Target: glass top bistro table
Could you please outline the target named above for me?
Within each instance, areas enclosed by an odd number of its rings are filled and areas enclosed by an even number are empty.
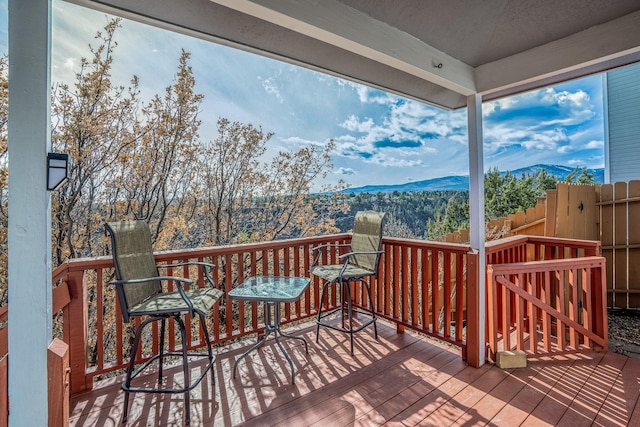
[[[293,363],[279,339],[279,336],[300,340],[304,343],[306,352],[308,353],[308,344],[304,338],[283,333],[280,329],[281,316],[280,311],[280,303],[293,302],[297,301],[310,284],[310,278],[299,277],[255,276],[247,279],[240,285],[230,291],[227,295],[232,299],[250,301],[260,301],[264,303],[265,323],[265,332],[262,339],[239,357],[234,363],[233,372],[233,378],[236,377],[237,364],[250,353],[264,344],[269,334],[273,333],[275,340],[291,367],[292,384],[295,384],[295,372]]]

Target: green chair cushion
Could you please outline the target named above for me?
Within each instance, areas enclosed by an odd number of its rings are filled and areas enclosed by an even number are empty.
[[[189,307],[179,293],[176,291],[157,294],[130,309],[130,315],[159,314],[165,314],[189,311]],[[206,288],[196,288],[185,290],[186,295],[191,301],[195,310],[205,316],[212,308],[217,301],[224,294],[221,290],[208,287]]]
[[[342,264],[338,264],[336,265],[323,265],[315,266],[310,269],[310,273],[330,282],[336,280],[340,277],[340,273],[344,265]],[[352,265],[347,265],[343,274],[342,275],[342,279],[346,281],[350,279],[365,277],[374,275],[375,272],[367,269]]]

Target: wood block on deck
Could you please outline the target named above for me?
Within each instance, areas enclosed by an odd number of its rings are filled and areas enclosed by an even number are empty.
[[[526,367],[527,365],[526,355],[524,351],[520,350],[516,350],[512,351],[501,351],[497,353],[496,362],[497,366],[503,369],[522,368]]]

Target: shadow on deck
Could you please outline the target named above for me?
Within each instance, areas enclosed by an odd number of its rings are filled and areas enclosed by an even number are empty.
[[[319,344],[315,344],[315,326],[307,324],[292,333],[307,338],[310,353],[305,354],[303,345],[296,340],[284,340],[296,368],[296,384],[292,386],[289,365],[271,338],[261,349],[239,363],[237,379],[232,378],[233,362],[254,340],[220,348],[215,368],[216,383],[212,386],[210,374],[192,393],[192,426],[278,425],[297,426],[321,425],[327,426],[378,425],[408,426],[419,425],[592,425],[621,426],[640,422],[640,361],[612,353],[595,353],[530,360],[527,368],[505,371],[491,364],[478,369],[468,366],[461,360],[458,349],[409,333],[397,334],[394,327],[379,321],[379,340],[374,340],[372,330],[367,329],[357,335],[354,356],[349,356],[349,336],[322,329]],[[120,424],[123,394],[120,388],[121,377],[96,383],[93,391],[73,396],[71,404],[71,426],[115,426]],[[183,425],[182,395],[133,394],[128,426],[166,426]],[[180,369],[172,369],[166,375],[181,380]],[[193,365],[195,373],[201,366]]]

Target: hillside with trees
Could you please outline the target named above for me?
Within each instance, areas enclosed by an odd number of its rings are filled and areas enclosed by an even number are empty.
[[[347,193],[348,211],[335,219],[335,225],[342,231],[347,231],[352,227],[355,211],[370,209],[386,212],[388,215],[385,233],[389,236],[432,240],[449,233],[467,228],[469,224],[469,212],[468,191],[451,191],[381,192],[374,193],[358,192]],[[507,171],[502,173],[496,168],[492,168],[485,175],[485,216],[487,220],[497,219],[535,206],[539,197],[545,196],[547,190],[556,188],[559,178],[543,169],[530,173],[517,175]],[[563,178],[563,182],[594,183],[594,177],[587,168],[577,168]]]

